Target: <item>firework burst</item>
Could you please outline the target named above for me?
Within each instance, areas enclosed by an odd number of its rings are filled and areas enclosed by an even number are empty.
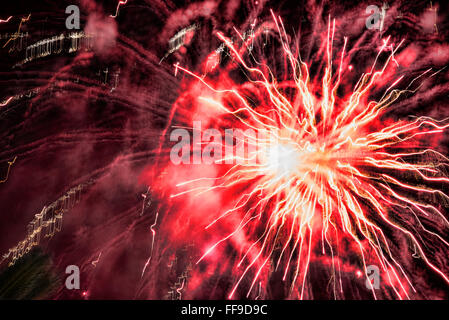
[[[370,69],[361,75],[352,92],[341,99],[339,94],[346,70],[353,70],[346,52],[348,39],[344,37],[344,45],[334,63],[335,20],[329,22],[324,53],[324,74],[319,82],[312,80],[307,63],[302,60],[298,50],[293,50],[281,19],[273,14],[273,28],[282,47],[285,79],[277,79],[266,63],[259,62],[250,50],[262,32],[251,32],[249,38],[237,33],[242,42],[241,47],[221,33],[216,34],[228,50],[228,56],[247,78],[243,84],[232,81],[230,69],[221,68],[219,79],[197,74],[176,64],[176,73],[185,72],[205,88],[196,94],[196,103],[209,112],[208,125],[221,129],[229,125],[246,131],[236,142],[247,147],[244,159],[231,152],[222,156],[221,150],[229,150],[229,144],[216,141],[213,155],[215,171],[213,176],[201,176],[177,183],[173,198],[182,198],[189,194],[197,199],[218,192],[232,207],[223,210],[217,217],[206,217],[209,221],[203,232],[210,232],[218,224],[232,224],[231,230],[207,248],[198,263],[204,260],[233,237],[242,238],[238,261],[231,267],[238,276],[228,298],[233,298],[240,285],[249,277],[247,298],[259,281],[266,282],[268,273],[282,270],[282,279],[290,284],[290,296],[304,298],[307,276],[311,261],[321,255],[329,257],[335,297],[343,288],[341,280],[342,262],[354,251],[359,259],[358,264],[368,278],[367,265],[376,263],[382,271],[383,279],[399,299],[408,298],[415,289],[409,271],[401,265],[401,253],[391,247],[395,240],[391,230],[402,235],[411,249],[407,254],[417,256],[440,277],[449,283],[449,277],[429,254],[426,240],[441,242],[446,249],[449,244],[442,233],[428,227],[427,221],[436,221],[445,231],[449,223],[442,209],[429,200],[445,201],[449,197],[441,190],[448,181],[442,169],[449,159],[431,148],[431,137],[442,133],[449,125],[427,117],[387,122],[384,117],[398,100],[417,91],[426,79],[433,77],[440,71],[428,69],[404,85],[404,75],[398,76],[386,86],[388,68],[394,68],[396,53],[404,42],[394,44],[385,38]],[[384,85],[381,98],[375,101],[369,99],[370,95]],[[376,292],[371,283],[367,281],[375,298]],[[379,62],[388,50],[388,56]]]

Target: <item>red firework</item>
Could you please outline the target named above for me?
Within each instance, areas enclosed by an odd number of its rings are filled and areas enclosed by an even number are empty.
[[[272,29],[252,29],[249,35],[237,33],[240,44],[218,33],[230,61],[226,67],[221,66],[217,52],[210,54],[204,64],[203,75],[176,64],[177,75],[183,72],[190,78],[186,90],[175,105],[173,116],[187,117],[177,109],[194,111],[191,119],[219,132],[226,128],[239,129],[242,134],[230,143],[202,128],[202,139],[193,142],[194,153],[213,159],[212,163],[194,167],[186,162],[178,166],[169,165],[175,186],[170,199],[207,208],[197,215],[188,210],[181,211],[187,221],[201,221],[201,232],[208,235],[208,245],[198,262],[208,259],[224,264],[225,257],[214,257],[214,253],[224,256],[226,243],[231,243],[237,257],[236,262],[219,269],[230,268],[237,277],[228,298],[234,298],[238,288],[249,278],[247,297],[266,281],[271,271],[282,270],[284,280],[290,284],[290,296],[304,298],[308,272],[312,261],[328,257],[335,295],[343,290],[341,275],[344,261],[354,254],[359,258],[353,269],[360,276],[359,265],[368,278],[367,265],[376,263],[382,271],[382,278],[400,299],[407,298],[415,290],[410,272],[401,263],[403,253],[391,247],[395,240],[390,234],[400,234],[412,249],[406,255],[418,255],[436,274],[449,283],[449,278],[425,247],[425,239],[441,242],[446,249],[449,245],[442,234],[427,227],[423,220],[431,220],[446,228],[449,224],[441,207],[429,200],[430,196],[441,200],[449,198],[441,189],[449,181],[442,169],[449,159],[432,148],[431,137],[442,133],[449,125],[446,121],[438,121],[428,117],[418,117],[412,120],[387,120],[392,107],[401,99],[418,91],[425,81],[441,71],[428,69],[406,83],[402,74],[392,78],[395,73],[395,55],[403,43],[394,44],[385,38],[369,70],[363,72],[351,93],[341,96],[340,86],[345,84],[346,71],[354,73],[347,50],[347,37],[334,63],[335,21],[329,23],[323,54],[324,71],[319,81],[310,74],[310,65],[302,59],[299,50],[293,50],[281,19],[273,14]],[[266,60],[256,59],[252,46],[261,45],[268,30],[271,36],[276,36],[282,48],[283,78],[276,77]],[[219,203],[216,214],[210,209],[209,200]],[[235,81],[235,71],[245,75],[246,81]],[[245,145],[244,156],[236,150]],[[374,94],[380,97],[376,101],[371,99]],[[374,298],[376,292],[369,281]],[[189,179],[181,178],[188,171]]]

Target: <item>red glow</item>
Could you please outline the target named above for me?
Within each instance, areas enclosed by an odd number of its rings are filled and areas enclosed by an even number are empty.
[[[418,78],[434,76],[429,69],[407,84],[403,84],[404,75],[394,75],[398,65],[394,55],[403,43],[391,44],[389,38],[383,40],[372,66],[364,72],[353,92],[343,97],[336,96],[337,88],[345,83],[342,71],[346,68],[352,72],[353,66],[346,63],[346,38],[337,59],[334,58],[333,46],[335,23],[329,22],[324,58],[327,63],[322,78],[317,82],[312,82],[308,64],[300,59],[289,46],[282,20],[272,15],[290,72],[287,79],[272,79],[270,70],[261,62],[252,67],[244,56],[248,42],[239,47],[223,34],[217,32],[217,37],[226,44],[235,64],[247,73],[248,81],[242,84],[236,83],[224,67],[216,78],[206,76],[212,69],[206,61],[205,74],[200,75],[177,64],[175,71],[189,76],[184,93],[175,105],[182,106],[188,101],[200,110],[210,110],[191,115],[192,120],[198,120],[219,130],[227,127],[255,130],[259,135],[256,141],[246,141],[248,145],[257,144],[256,153],[246,156],[261,159],[257,164],[212,165],[208,172],[187,165],[176,167],[169,166],[171,181],[166,183],[172,194],[170,200],[183,206],[182,217],[196,223],[191,227],[176,221],[177,237],[185,231],[185,235],[213,243],[197,262],[216,263],[221,268],[231,267],[237,278],[228,298],[235,298],[239,287],[251,274],[251,280],[247,293],[248,298],[258,281],[267,282],[268,270],[282,268],[285,280],[289,281],[296,296],[303,299],[310,263],[318,258],[317,251],[328,256],[335,271],[342,272],[340,263],[346,256],[343,238],[360,258],[360,266],[364,271],[356,270],[357,278],[362,276],[368,265],[373,262],[386,272],[388,284],[399,299],[408,298],[410,291],[414,290],[408,274],[391,253],[385,228],[393,229],[409,239],[416,247],[425,263],[449,284],[449,278],[426,255],[415,234],[406,227],[397,224],[393,216],[404,210],[409,210],[414,214],[433,215],[449,224],[441,211],[436,207],[422,203],[411,195],[404,195],[404,190],[410,193],[437,193],[446,197],[442,191],[418,186],[407,182],[405,175],[415,174],[422,183],[440,182],[449,183],[445,175],[430,164],[407,162],[407,158],[431,153],[447,160],[444,156],[429,147],[420,152],[406,151],[425,144],[431,136],[441,134],[449,125],[426,117],[410,120],[389,121],[380,119],[404,93]],[[224,255],[224,243],[231,243],[237,252],[238,259],[227,265],[219,259]],[[380,101],[370,101],[369,92],[383,86],[384,90]],[[379,64],[378,57],[387,51],[389,56],[385,64]],[[257,101],[255,105],[250,104],[248,96]],[[337,63],[337,74],[331,74]],[[444,241],[441,236],[434,234],[439,240]],[[215,57],[213,52],[207,60]]]

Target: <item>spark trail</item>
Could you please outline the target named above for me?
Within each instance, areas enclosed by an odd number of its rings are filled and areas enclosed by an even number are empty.
[[[6,174],[4,179],[0,180],[0,183],[5,183],[8,179],[11,168],[13,166],[17,159],[17,155],[12,161],[8,161],[8,166]]]
[[[128,1],[129,0],[120,0],[117,5],[115,14],[114,15],[110,15],[110,17],[115,18],[117,18],[119,14],[120,7],[126,5]]]
[[[146,262],[142,271],[141,277],[143,277],[148,266],[151,261],[153,253],[154,247],[154,242],[156,234],[156,232],[154,229],[154,228],[157,224],[158,217],[159,213],[157,212],[156,214],[154,223],[150,226],[150,228],[152,235],[152,239],[151,246],[150,255]]]
[[[11,41],[14,41],[19,37],[23,24],[29,21],[31,17],[31,12],[27,17],[21,18],[17,32],[13,34],[3,46],[4,49]],[[3,22],[7,22],[13,17],[11,17],[6,21],[1,21]]]
[[[0,103],[0,107],[4,107],[8,105],[12,100],[14,97],[9,97],[9,98],[4,101],[5,102]]]
[[[6,19],[5,20],[1,19],[0,18],[0,23],[7,23],[14,17],[12,16],[11,16]]]
[[[239,262],[233,267],[239,276],[228,297],[233,298],[246,277],[253,275],[247,294],[248,298],[259,279],[266,280],[266,267],[271,264],[276,271],[283,266],[283,279],[291,282],[290,294],[304,299],[308,270],[317,250],[331,257],[333,273],[339,272],[349,247],[356,251],[366,275],[367,264],[375,262],[381,267],[386,282],[399,299],[410,298],[410,292],[415,290],[410,273],[401,263],[398,252],[392,248],[391,230],[406,238],[429,268],[449,284],[449,277],[426,249],[424,237],[440,243],[447,251],[449,244],[443,235],[427,228],[423,220],[430,218],[447,228],[449,223],[445,214],[439,206],[426,201],[423,196],[430,195],[449,201],[448,195],[441,190],[449,181],[440,167],[448,164],[449,159],[431,147],[429,137],[443,133],[449,126],[448,121],[437,121],[429,117],[387,122],[380,120],[403,95],[416,93],[422,85],[415,85],[426,77],[434,77],[439,71],[426,70],[407,85],[402,85],[404,75],[397,77],[385,90],[380,101],[369,101],[369,95],[384,81],[385,73],[404,41],[395,46],[385,39],[370,70],[361,76],[352,93],[343,99],[337,94],[340,85],[344,82],[345,54],[348,39],[344,38],[344,43],[334,76],[333,47],[336,21],[329,22],[325,52],[324,75],[319,86],[311,80],[308,66],[299,55],[293,53],[281,18],[272,14],[291,78],[286,80],[276,79],[266,64],[256,62],[259,67],[252,67],[243,56],[244,50],[222,34],[216,34],[229,50],[230,55],[249,78],[243,86],[226,80],[227,88],[176,64],[176,73],[182,71],[203,85],[207,92],[197,97],[197,102],[220,114],[223,124],[231,117],[234,127],[256,131],[257,137],[245,134],[248,152],[243,160],[233,156],[234,165],[224,166],[227,156],[214,161],[218,174],[214,177],[200,177],[176,184],[180,191],[172,195],[172,199],[191,195],[195,198],[215,192],[220,193],[233,206],[211,221],[204,232],[212,230],[215,225],[237,217],[238,222],[231,232],[209,247],[197,263],[200,263],[225,242],[238,235],[245,234],[250,244],[241,245]],[[251,104],[245,93],[249,90],[259,98],[256,106]],[[425,160],[425,155],[432,155],[439,160],[436,165]],[[380,63],[380,56],[385,51],[389,52],[385,63]],[[375,290],[371,287],[373,296],[377,298]]]

